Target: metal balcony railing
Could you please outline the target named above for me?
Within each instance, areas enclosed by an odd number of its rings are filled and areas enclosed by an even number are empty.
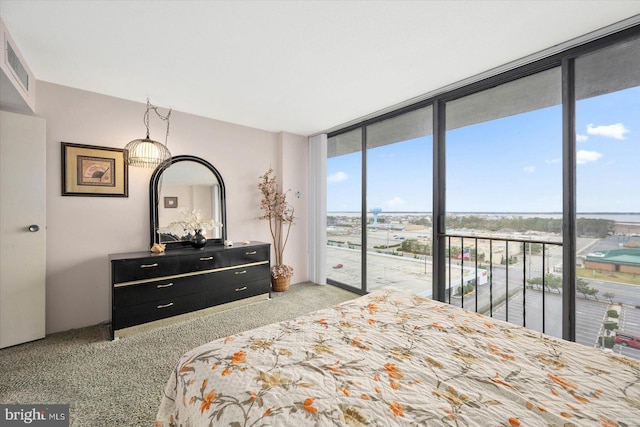
[[[549,292],[561,282],[561,274],[562,243],[556,241],[474,235],[444,234],[439,236],[446,239],[445,255],[447,259],[446,275],[448,303],[527,327],[527,323],[534,323],[528,326],[545,333],[547,326],[545,319],[547,298],[544,292]],[[534,299],[529,306],[534,307],[538,313],[527,313],[528,298]]]

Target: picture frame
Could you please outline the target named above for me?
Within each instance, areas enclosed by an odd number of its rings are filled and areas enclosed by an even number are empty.
[[[116,197],[128,197],[128,175],[127,152],[123,149],[65,142],[61,142],[62,174],[62,196]]]
[[[164,208],[177,208],[178,206],[178,197],[164,197]]]

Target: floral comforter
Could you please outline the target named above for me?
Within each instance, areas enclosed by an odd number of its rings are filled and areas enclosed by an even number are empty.
[[[640,363],[628,358],[546,336],[534,331],[400,291],[385,289],[297,319],[270,325],[211,342],[190,351],[180,359],[166,386],[155,426],[365,426],[427,425],[432,426],[640,426]]]

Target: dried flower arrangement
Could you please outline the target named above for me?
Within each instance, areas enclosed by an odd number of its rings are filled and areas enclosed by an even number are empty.
[[[261,207],[259,208],[265,212],[259,219],[264,219],[268,221],[274,247],[275,255],[275,265],[271,267],[271,274],[274,279],[281,277],[291,277],[293,274],[293,267],[283,264],[283,253],[289,237],[290,230],[294,220],[294,208],[287,202],[286,198],[287,192],[279,192],[275,177],[273,174],[273,169],[269,168],[267,172],[260,177],[258,188],[262,194]]]
[[[211,219],[202,219],[200,210],[192,210],[184,206],[180,211],[181,219],[178,221],[171,222],[162,232],[170,233],[180,237],[188,235],[194,235],[198,232],[206,235],[206,230],[212,230],[216,227],[222,227],[223,224]]]

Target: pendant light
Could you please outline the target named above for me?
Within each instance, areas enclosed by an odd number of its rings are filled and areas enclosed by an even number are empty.
[[[169,132],[169,120],[172,110],[170,109],[167,115],[163,116],[158,113],[158,107],[151,105],[147,97],[147,105],[144,117],[144,122],[146,129],[146,137],[143,139],[137,139],[128,143],[125,148],[128,152],[128,164],[132,166],[154,168],[165,161],[171,158],[171,154],[167,147],[167,143]],[[149,132],[149,114],[152,108],[159,118],[167,122],[166,135],[164,144],[150,139]]]

